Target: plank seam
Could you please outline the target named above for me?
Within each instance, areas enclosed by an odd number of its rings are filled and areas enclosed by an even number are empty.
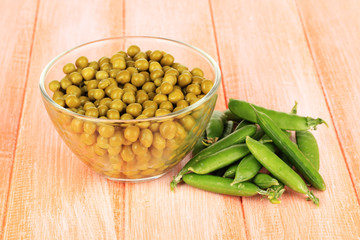
[[[298,13],[299,19],[301,23],[303,32],[312,62],[313,62],[318,80],[321,88],[330,117],[332,124],[334,127],[335,134],[340,147],[341,153],[342,154],[345,161],[345,164],[350,177],[351,182],[357,199],[358,205],[360,205],[360,201],[359,196],[356,189],[354,180],[352,176],[348,162],[342,142],[340,140],[339,132],[335,124],[335,122],[333,114],[331,110],[330,104],[328,100],[327,95],[322,79],[319,69],[312,50],[308,35],[306,31],[305,25],[303,19],[303,15],[302,17],[301,11],[298,5],[297,0],[294,0],[295,2],[296,9]]]
[[[216,29],[212,5],[211,0],[207,0],[209,1],[209,7],[211,20],[213,31],[216,48],[216,51],[219,63],[219,67],[221,72],[222,79],[221,77],[221,84],[223,89],[223,93],[226,106],[226,108],[228,104],[228,100],[225,87],[223,71],[222,70],[221,60],[220,55],[219,46],[218,42]],[[244,206],[242,196],[239,201],[240,202],[243,219],[244,223],[246,240],[247,239],[249,239],[249,234],[246,222]]]
[[[209,4],[210,14],[213,31],[216,48],[217,57],[218,57],[219,66],[221,74],[221,84],[223,89],[223,93],[226,106],[227,109],[228,101],[228,100],[225,87],[224,81],[224,77],[222,69],[220,54],[219,50],[219,46],[218,42],[216,29],[214,20],[213,11],[212,7],[211,0],[209,0]]]
[[[12,164],[11,164],[10,168],[9,181],[7,195],[6,200],[4,206],[5,211],[4,212],[4,216],[2,221],[1,232],[0,237],[2,237],[5,232],[5,227],[7,223],[8,206],[10,197],[12,178],[13,180],[13,174],[14,164],[16,157],[16,152],[18,141],[20,129],[20,124],[22,120],[24,111],[25,98],[29,75],[30,72],[31,60],[33,52],[34,41],[36,32],[36,28],[38,20],[38,16],[39,10],[40,0],[37,0],[36,5],[35,16],[32,33],[29,53],[28,58],[28,62],[26,72],[24,88],[22,96],[20,109],[21,109],[16,131],[15,138],[15,146],[13,152]]]

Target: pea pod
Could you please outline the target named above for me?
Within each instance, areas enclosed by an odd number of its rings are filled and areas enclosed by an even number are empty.
[[[274,185],[279,185],[279,184],[278,180],[274,178],[267,174],[262,173],[258,173],[255,177],[253,181],[256,185],[263,189],[265,189],[269,188]]]
[[[309,199],[311,199],[317,206],[319,203],[319,199],[315,197],[315,196],[307,187],[305,183],[301,177],[292,169],[285,163],[274,153],[265,146],[259,142],[249,137],[246,138],[246,143],[250,151],[261,164],[273,175],[279,180],[290,188],[297,192],[307,195]]]
[[[226,137],[228,135],[233,131],[234,123],[232,120],[230,120],[226,122],[226,126],[222,135],[222,138]]]
[[[224,138],[204,149],[196,155],[188,162],[185,165],[173,179],[171,183],[170,184],[171,189],[174,190],[174,189],[179,182],[180,182],[183,175],[187,173],[189,168],[202,159],[215,153],[223,149],[233,145],[233,144],[242,143],[245,141],[246,136],[252,136],[255,134],[256,130],[256,126],[254,125],[247,125],[242,128],[235,131]]]
[[[225,115],[226,120],[231,120],[237,122],[239,122],[243,120],[243,119],[240,118],[234,114],[228,109],[227,108],[224,112],[223,110],[224,117]]]
[[[302,130],[315,129],[317,125],[322,124],[322,123],[327,124],[323,119],[319,118],[315,119],[310,117],[305,117],[293,114],[271,110],[259,106],[253,105],[247,102],[233,99],[230,99],[228,105],[230,110],[237,116],[246,120],[254,123],[258,123],[256,115],[251,106],[252,106],[259,112],[264,113],[270,117],[281,129],[288,130],[293,130],[298,131]]]
[[[232,183],[232,185],[235,184],[249,180],[255,176],[258,173],[262,166],[256,159],[252,154],[251,154],[242,159],[238,165],[235,173],[235,177]]]
[[[233,184],[244,181],[246,181],[254,177],[258,172],[261,168],[261,165],[252,154],[250,154],[240,161],[235,171],[235,176]],[[275,152],[276,148],[272,142],[272,141],[267,135],[263,135],[260,140],[255,138],[256,137],[256,133],[255,133],[252,138],[259,141],[261,143],[268,147],[271,151]]]
[[[228,178],[221,177],[209,175],[202,175],[190,173],[183,176],[184,182],[189,185],[200,189],[212,192],[217,193],[235,196],[252,196],[260,194],[268,197],[271,202],[276,203],[276,198],[280,193],[273,191],[266,191],[261,189],[254,184],[249,182],[243,182],[236,185],[230,185],[232,180]]]
[[[198,174],[207,174],[216,170],[220,169],[229,165],[233,163],[243,157],[249,153],[249,151],[246,145],[247,144],[236,144],[232,146],[231,146],[209,156],[196,163],[190,167],[189,166],[188,170]]]
[[[206,147],[203,143],[203,141],[205,137],[205,130],[202,135],[200,137],[195,144],[194,149],[193,147],[192,155],[194,156]]]
[[[243,159],[242,159],[238,165],[235,173],[235,177],[232,183],[233,184],[250,180],[251,179],[257,175],[262,166],[252,154],[250,154]],[[273,153],[275,151],[275,147],[272,143],[268,142],[270,143],[264,143],[264,145],[270,149]],[[267,141],[268,137],[266,135],[259,141]]]
[[[238,125],[236,126],[235,130],[237,130],[247,125],[253,124],[245,120],[241,120],[243,121],[240,121]]]
[[[296,144],[289,139],[286,135],[274,122],[271,118],[264,113],[260,112],[253,108],[253,109],[256,114],[258,123],[265,132],[273,141],[276,146],[287,156],[295,167],[311,185],[320,190],[325,190],[326,188],[324,181],[319,172],[315,169],[313,165],[299,149]]]
[[[229,178],[233,178],[235,177],[235,173],[238,165],[240,163],[236,163],[234,164],[229,167],[228,167],[223,175],[223,177]]]
[[[320,167],[319,154],[319,148],[316,140],[313,134],[309,131],[296,131],[296,139],[298,147],[301,151],[313,165],[316,170],[318,171]]]
[[[223,112],[219,111],[214,111],[208,124],[205,131],[206,131],[206,138],[205,142],[211,144],[215,142],[222,136],[224,128],[225,123],[225,119],[226,120],[224,115]]]

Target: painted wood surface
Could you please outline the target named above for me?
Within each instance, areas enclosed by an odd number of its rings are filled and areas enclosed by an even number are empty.
[[[356,43],[360,34],[360,20],[359,13],[357,9],[358,1],[346,1],[342,2],[332,1],[328,2],[318,1],[311,2],[305,1],[298,1],[299,12],[304,26],[306,36],[309,46],[310,52],[315,63],[321,86],[325,95],[331,116],[331,120],[335,126],[336,135],[340,144],[341,150],[351,176],[352,182],[356,189],[358,202],[360,197],[360,148],[355,143],[360,141],[360,122],[356,121],[360,98],[360,82],[358,77],[360,73],[359,64],[360,49]],[[315,8],[324,9],[314,16],[312,13]]]
[[[10,115],[1,115],[0,158],[3,163],[0,172],[0,215],[3,219],[0,236],[4,239],[358,239],[360,235],[359,179],[358,118],[356,101],[360,90],[357,71],[359,24],[358,7],[355,1],[308,1],[172,1],[51,1],[7,2],[12,7],[0,9],[0,37],[0,49],[6,53],[0,60],[6,71],[0,72],[0,95]],[[303,197],[289,190],[284,194],[281,205],[272,205],[258,197],[240,198],[209,193],[180,184],[174,193],[169,190],[169,182],[186,160],[168,174],[158,180],[144,183],[117,183],[106,180],[85,167],[63,143],[51,123],[42,104],[38,87],[39,75],[48,61],[58,54],[78,44],[96,39],[123,35],[152,35],[176,39],[197,46],[210,54],[221,65],[223,80],[216,108],[223,111],[229,98],[238,98],[283,111],[289,111],[297,99],[300,114],[323,117],[329,124],[329,128],[322,126],[314,133],[319,142],[321,159],[320,172],[328,185],[325,192],[314,191],[322,202],[317,209]],[[4,20],[11,16],[17,20],[6,25]],[[10,101],[14,93],[19,97],[19,101]],[[24,14],[13,15],[20,8]]]
[[[18,136],[20,119],[22,115],[22,111],[24,99],[24,94],[27,82],[30,64],[30,57],[32,53],[32,48],[37,5],[37,1],[15,1],[7,0],[2,2],[3,7],[0,8],[0,50],[1,54],[0,61],[0,66],[2,66],[0,73],[0,101],[3,103],[1,108],[3,113],[0,116],[0,163],[1,167],[0,174],[0,221],[1,225],[0,232],[0,239],[3,234],[3,227],[5,222],[8,199],[9,188],[11,181],[15,150]],[[15,14],[15,8],[18,13]]]

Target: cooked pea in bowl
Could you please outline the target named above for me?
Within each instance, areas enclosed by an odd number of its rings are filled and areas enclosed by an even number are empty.
[[[83,44],[61,54],[49,62],[40,75],[40,89],[45,107],[58,133],[73,153],[94,171],[112,180],[134,182],[155,179],[163,175],[179,163],[192,149],[205,128],[214,109],[217,97],[217,92],[221,79],[219,67],[209,55],[196,47],[177,41],[163,38],[133,36],[103,39]]]

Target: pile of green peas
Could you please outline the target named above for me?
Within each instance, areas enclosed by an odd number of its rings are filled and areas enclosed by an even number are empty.
[[[49,83],[49,88],[53,93],[52,99],[59,105],[79,114],[91,117],[116,120],[141,119],[165,115],[182,109],[196,102],[207,94],[213,86],[213,81],[204,78],[204,72],[199,68],[194,68],[190,71],[182,64],[174,62],[174,57],[166,52],[158,50],[142,52],[138,46],[133,45],[128,48],[126,52],[120,51],[110,57],[103,57],[96,61],[91,62],[84,56],[79,57],[75,62],[66,64],[63,68],[65,75],[60,81],[54,80]]]
[[[59,123],[59,130],[65,134],[65,141],[83,161],[96,171],[109,177],[120,179],[140,179],[159,175],[175,165],[192,149],[193,145],[190,139],[199,136],[204,128],[204,124],[210,117],[213,106],[205,104],[190,112],[165,120],[157,120],[152,117],[162,116],[183,109],[197,102],[211,90],[213,82],[205,78],[202,70],[196,67],[189,71],[187,67],[179,63],[174,62],[174,58],[171,54],[158,50],[142,52],[138,46],[133,45],[128,48],[126,52],[120,51],[109,57],[103,57],[96,61],[91,62],[84,56],[77,58],[74,64],[69,62],[62,68],[65,75],[60,81],[54,80],[49,83],[49,88],[53,93],[52,99],[59,105],[73,112],[90,117],[89,120],[60,113],[52,118]],[[149,121],[119,122],[99,123],[93,120],[95,118],[114,120],[149,119]],[[202,121],[197,121],[201,117]]]

